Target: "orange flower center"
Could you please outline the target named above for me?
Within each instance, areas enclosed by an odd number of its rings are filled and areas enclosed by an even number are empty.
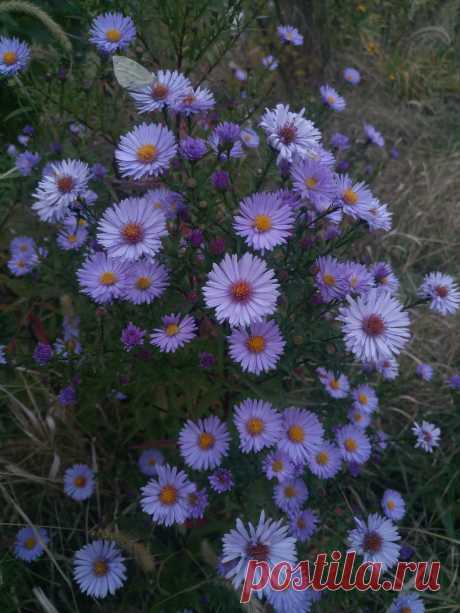
[[[77,237],[76,234],[69,234],[67,238],[68,242],[72,243],[72,244],[76,242],[77,241]]]
[[[396,505],[396,504],[393,500],[389,500],[387,503],[387,508],[391,511],[395,509]]]
[[[107,41],[114,43],[119,42],[122,36],[122,34],[119,29],[114,28],[106,31],[106,34],[105,34]]]
[[[144,290],[148,289],[151,285],[152,281],[149,277],[145,276],[140,276],[136,281],[136,288],[140,290]]]
[[[277,473],[282,471],[283,470],[284,464],[282,460],[274,460],[272,463],[272,468],[273,472]]]
[[[253,559],[259,561],[266,561],[269,553],[269,548],[266,544],[259,543],[248,546],[246,552],[249,558],[249,559]]]
[[[106,561],[101,559],[94,561],[93,568],[94,574],[98,577],[100,577],[105,576],[108,572],[108,565]]]
[[[382,334],[385,330],[385,323],[379,314],[371,314],[363,323],[362,328],[364,332],[370,336],[378,336]]]
[[[329,455],[326,451],[322,451],[318,453],[317,452],[316,459],[317,463],[322,466],[324,466],[328,464],[329,460]]]
[[[174,486],[170,485],[165,485],[161,490],[159,496],[160,502],[165,505],[171,505],[175,503],[177,499],[177,490]]]
[[[332,95],[328,96],[327,95],[327,100],[328,104],[332,105],[333,103],[334,105],[335,100],[334,96],[330,96]]]
[[[167,336],[172,337],[170,336],[175,336],[179,331],[179,327],[177,324],[173,323],[167,325],[165,331]]]
[[[355,205],[358,201],[358,196],[356,192],[354,192],[350,187],[343,192],[343,200],[349,205]]]
[[[444,298],[448,295],[448,288],[444,286],[438,286],[434,289],[436,293],[439,297]]]
[[[3,53],[3,62],[8,66],[10,66],[16,63],[17,59],[17,54],[13,51],[8,51]]]
[[[114,285],[117,281],[118,279],[115,273],[111,272],[112,271],[107,271],[100,275],[100,281],[102,285],[109,286]]]
[[[355,439],[349,438],[347,438],[344,443],[345,449],[349,452],[354,452],[357,450],[358,446],[358,445]]]
[[[297,133],[295,127],[290,125],[286,125],[279,130],[278,135],[280,139],[285,145],[292,144],[295,140]]]
[[[246,342],[247,349],[252,353],[259,353],[263,352],[266,346],[266,342],[263,336],[250,336]]]
[[[24,543],[25,547],[29,550],[33,550],[37,543],[37,542],[36,538],[31,536],[32,537],[27,538]]]
[[[264,431],[265,427],[263,420],[259,418],[251,418],[246,424],[246,426],[248,433],[254,436],[256,436],[260,434]]]
[[[144,235],[144,231],[141,225],[137,223],[132,222],[125,225],[122,229],[121,234],[125,241],[131,244],[136,244],[143,240]]]
[[[183,104],[188,105],[192,105],[196,100],[196,96],[193,94],[189,94],[185,96],[184,97],[182,100]]]
[[[305,522],[300,516],[297,521],[297,527],[300,529],[304,529],[306,525],[305,526]]]
[[[151,144],[146,144],[141,146],[137,150],[137,158],[139,162],[146,163],[151,163],[157,158],[158,154],[158,149],[155,145]]]
[[[198,443],[199,447],[203,450],[207,450],[213,447],[215,443],[215,437],[211,434],[207,432],[204,432],[199,435]]]
[[[336,281],[335,277],[331,274],[329,273],[327,273],[323,275],[323,279],[324,283],[328,286],[332,286],[334,285]]]
[[[366,394],[364,393],[360,393],[358,397],[360,403],[364,405],[367,405],[368,403],[368,398]]]
[[[296,491],[294,487],[290,485],[289,485],[284,488],[284,493],[287,498],[292,498],[296,496]]]
[[[272,221],[269,215],[261,214],[260,215],[256,215],[253,226],[258,232],[263,233],[269,231],[272,227]]]
[[[73,189],[74,185],[74,180],[72,177],[68,176],[61,176],[57,181],[57,186],[60,192],[63,193],[68,193]]]
[[[340,388],[340,384],[338,380],[334,378],[333,378],[330,383],[330,387],[335,390],[341,389]]]
[[[248,300],[251,294],[251,286],[245,281],[238,281],[232,285],[231,290],[232,297],[239,302],[244,302]]]
[[[85,486],[87,482],[86,476],[80,475],[74,479],[74,485],[79,488],[81,488]]]
[[[366,551],[375,553],[381,549],[382,541],[382,537],[376,532],[370,532],[363,538],[363,549]]]
[[[167,95],[169,91],[168,87],[160,82],[156,82],[158,83],[153,84],[151,88],[152,97],[159,100],[163,100]]]
[[[297,443],[301,443],[304,441],[305,435],[304,430],[300,425],[294,424],[289,428],[288,433],[288,438],[289,438],[291,442]]]

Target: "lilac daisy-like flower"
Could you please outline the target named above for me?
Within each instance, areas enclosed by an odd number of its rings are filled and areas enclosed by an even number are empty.
[[[8,362],[5,354],[6,348],[6,346],[4,345],[0,345],[0,365],[6,365]]]
[[[115,299],[123,297],[126,289],[128,264],[120,260],[111,258],[102,252],[98,252],[86,260],[83,264],[81,268],[77,270],[77,277],[79,281],[82,292],[90,297],[98,303],[108,303]]]
[[[271,480],[275,478],[280,482],[294,478],[295,470],[295,466],[290,457],[287,453],[278,450],[269,453],[263,461],[262,468],[267,478]]]
[[[190,136],[183,138],[180,142],[179,151],[181,156],[193,162],[197,161],[205,156],[208,150],[207,146],[206,141],[200,138],[194,138]]]
[[[285,589],[281,591],[273,589],[269,583],[267,589],[267,601],[273,609],[274,613],[309,613],[314,602],[321,597],[321,592],[315,592],[310,588],[303,590],[296,590],[291,583],[295,579],[300,586],[301,580],[300,572],[296,571],[292,576],[290,585]],[[281,586],[286,580],[286,572],[284,568],[280,571],[279,580]]]
[[[281,43],[288,44],[295,46],[301,46],[304,40],[298,29],[294,27],[289,25],[284,26],[280,24],[277,28],[277,32]]]
[[[270,71],[274,71],[278,68],[279,64],[278,60],[272,55],[268,55],[263,57],[261,60],[262,65]]]
[[[387,232],[392,229],[392,214],[388,207],[389,205],[380,203],[375,197],[372,201],[368,211],[363,214],[363,218],[368,224],[370,232],[375,232],[381,230]]]
[[[235,255],[226,255],[220,264],[214,264],[212,270],[209,274],[207,283],[203,289],[206,305],[210,308],[215,308],[218,322],[228,320],[231,326],[243,326],[262,319],[275,311],[279,294],[278,285],[272,270],[268,269],[265,262],[252,254],[246,253],[240,259]]]
[[[377,409],[378,405],[378,398],[376,393],[374,389],[370,386],[366,384],[361,384],[352,391],[352,396],[354,400],[354,403],[367,413],[371,413]]]
[[[337,261],[337,259],[331,256],[319,256],[314,264],[317,271],[315,277],[315,283],[320,292],[322,298],[325,302],[329,302],[335,299],[341,299],[345,297],[347,293],[347,280],[344,274],[345,272],[343,263]]]
[[[127,198],[114,205],[106,210],[98,225],[97,240],[106,249],[109,256],[126,260],[137,260],[143,256],[154,256],[161,247],[161,237],[167,234],[166,220],[162,211],[153,208],[148,201],[142,198]]]
[[[385,144],[385,141],[383,136],[372,124],[364,123],[363,127],[366,138],[368,142],[373,144],[381,148],[383,148]]]
[[[364,294],[368,292],[374,284],[372,275],[365,266],[357,262],[350,261],[343,264],[342,272],[348,286],[347,293],[356,295],[360,294]]]
[[[432,272],[425,276],[423,282],[418,291],[419,296],[430,301],[430,309],[443,315],[449,315],[454,313],[458,310],[460,303],[460,291],[454,280],[451,276],[438,272]]]
[[[307,159],[303,160],[296,160],[291,167],[291,176],[293,184],[293,191],[297,192],[302,198],[306,198],[312,202],[318,210],[323,211],[327,210],[331,205],[336,193],[336,186],[334,176],[330,167],[320,162],[314,160]]]
[[[139,112],[142,113],[150,113],[166,107],[171,107],[177,100],[182,95],[191,87],[190,81],[182,74],[177,71],[164,70],[160,70],[152,75],[152,80],[151,84],[136,91],[131,91],[130,94],[134,101]]]
[[[431,381],[433,377],[433,368],[429,364],[421,363],[416,366],[416,375],[420,378],[425,381]]]
[[[64,492],[75,501],[82,501],[90,498],[94,491],[95,485],[94,473],[91,468],[84,464],[76,464],[65,471],[64,478]]]
[[[315,452],[308,457],[307,463],[310,470],[313,474],[321,479],[329,479],[334,477],[340,471],[342,464],[342,457],[337,447],[333,444],[323,440]]]
[[[387,358],[382,360],[375,362],[375,367],[376,371],[380,373],[386,380],[393,380],[397,378],[399,374],[399,365],[395,358]]]
[[[223,468],[219,468],[211,474],[208,478],[210,484],[213,490],[219,493],[223,493],[231,490],[234,486],[234,482],[232,473],[230,470]]]
[[[121,137],[119,145],[114,154],[123,177],[131,177],[136,180],[149,176],[157,176],[163,173],[169,166],[172,159],[176,156],[177,147],[174,134],[161,124],[143,123]]]
[[[69,207],[79,198],[83,197],[87,190],[90,173],[89,168],[87,164],[78,160],[67,159],[61,162],[52,163],[47,171],[44,171],[41,179],[36,190],[33,195],[35,201],[32,206],[42,221],[53,222],[60,221],[65,218],[69,211]]]
[[[30,47],[24,42],[15,37],[10,38],[2,36],[0,39],[0,75],[8,77],[15,75],[26,68],[30,59]]]
[[[347,425],[340,428],[336,434],[336,439],[339,450],[344,460],[351,463],[363,464],[369,459],[371,452],[371,445],[369,440],[362,430],[354,425]]]
[[[249,560],[266,561],[270,568],[281,562],[295,563],[297,558],[295,545],[296,538],[288,536],[288,527],[283,524],[282,520],[274,521],[265,517],[266,512],[262,511],[257,526],[249,523],[247,529],[239,517],[236,521],[236,528],[223,536],[223,548],[222,563],[230,566],[226,574],[226,578],[231,580],[235,589],[240,588],[244,581]],[[255,593],[260,599],[270,588],[268,587]],[[256,571],[256,580],[259,578]]]
[[[460,374],[453,374],[446,379],[446,382],[450,389],[456,390],[460,390]]]
[[[129,352],[135,347],[143,345],[146,331],[136,326],[130,321],[127,326],[122,330],[121,337],[121,341],[123,345],[125,350]]]
[[[44,553],[44,545],[48,545],[49,539],[46,529],[28,526],[19,530],[16,536],[14,547],[14,553],[17,558],[27,562],[31,562],[39,558]]]
[[[206,88],[197,87],[197,88],[190,87],[180,95],[171,108],[176,112],[188,116],[195,114],[209,112],[215,105],[215,100],[213,94]]]
[[[74,577],[81,591],[89,596],[97,598],[104,598],[109,594],[113,594],[122,586],[126,579],[126,568],[123,557],[119,548],[115,542],[106,540],[96,540],[84,546],[75,553],[74,560]]]
[[[350,549],[362,555],[364,562],[382,563],[382,571],[392,568],[396,563],[399,557],[400,545],[396,542],[400,540],[400,536],[392,521],[377,514],[370,514],[366,521],[355,517],[356,528],[350,531],[347,538]]]
[[[251,148],[257,148],[260,143],[260,139],[258,134],[253,130],[249,128],[241,129],[241,136],[240,134],[241,141],[246,147]]]
[[[145,475],[151,477],[156,476],[158,467],[163,465],[165,461],[164,456],[161,451],[151,448],[143,451],[139,457],[138,462],[138,466],[140,471]]]
[[[274,489],[274,502],[281,510],[289,514],[294,513],[299,510],[307,499],[309,495],[307,487],[302,479],[291,479],[289,480],[285,480],[277,484]]]
[[[230,436],[226,424],[218,419],[216,416],[211,416],[195,422],[188,420],[180,432],[179,437],[179,445],[181,454],[186,464],[195,469],[200,470],[207,470],[215,468],[220,465],[223,459],[228,453]]]
[[[179,193],[166,188],[158,188],[147,191],[143,196],[143,199],[149,202],[153,208],[161,210],[167,219],[174,219],[181,212],[186,209],[183,196]]]
[[[337,187],[337,194],[338,200],[343,209],[343,213],[354,219],[364,219],[368,212],[373,202],[373,197],[371,192],[363,182],[354,183],[348,175],[336,175]]]
[[[419,594],[413,592],[409,592],[401,595],[396,598],[392,603],[387,613],[425,613],[425,607],[421,599]]]
[[[347,412],[347,416],[351,423],[360,428],[364,430],[369,426],[371,419],[370,414],[364,411],[362,407],[358,404],[354,403]]]
[[[25,275],[29,273],[36,267],[38,263],[38,259],[35,254],[31,255],[23,255],[18,253],[12,255],[12,257],[8,260],[7,265],[11,273],[16,276],[21,276]]]
[[[433,449],[439,446],[441,430],[433,424],[424,420],[423,420],[421,426],[415,422],[412,430],[417,439],[415,446],[415,448],[420,448],[429,453],[432,453]]]
[[[35,241],[32,237],[24,236],[18,236],[11,240],[9,248],[12,255],[18,254],[25,256],[33,256],[36,252],[36,245]]]
[[[331,135],[330,142],[331,146],[335,148],[340,151],[344,151],[350,147],[350,141],[349,137],[342,133],[338,132]]]
[[[152,516],[153,521],[166,526],[170,526],[175,523],[182,524],[187,519],[188,513],[188,495],[195,491],[195,485],[190,482],[185,472],[166,464],[157,466],[157,475],[156,479],[151,479],[142,489],[141,506],[144,511]]]
[[[371,266],[370,271],[373,276],[375,285],[378,288],[393,294],[397,292],[399,288],[399,281],[394,273],[390,264],[383,262],[378,262]]]
[[[66,223],[60,231],[57,237],[57,242],[58,246],[67,251],[78,250],[86,241],[88,237],[88,230],[84,225],[80,225],[74,218],[71,223]]]
[[[163,294],[168,285],[169,273],[165,266],[154,261],[142,260],[129,266],[127,273],[127,283],[124,298],[135,304],[149,304],[154,300]]]
[[[325,105],[333,110],[340,112],[346,108],[346,102],[344,98],[332,87],[327,84],[320,86],[320,93],[322,100]]]
[[[150,338],[151,343],[159,348],[163,352],[173,352],[192,340],[196,335],[197,326],[193,317],[189,315],[182,316],[179,314],[171,314],[162,317],[162,328],[155,328]]]
[[[99,51],[108,54],[112,54],[120,50],[126,49],[136,36],[136,29],[133,21],[130,16],[126,17],[120,13],[112,13],[108,12],[98,16],[93,21],[90,30],[90,41],[95,44]]]
[[[390,519],[394,521],[399,521],[404,517],[406,510],[406,506],[403,498],[400,493],[394,490],[389,489],[384,492],[381,503],[384,514]]]
[[[36,346],[33,354],[33,358],[36,363],[40,366],[46,365],[53,357],[54,354],[53,349],[50,343],[39,342]]]
[[[35,166],[39,163],[41,158],[39,154],[28,151],[26,151],[19,154],[16,158],[15,164],[17,169],[22,176],[29,176]]]
[[[290,518],[290,533],[294,536],[301,542],[306,542],[311,538],[316,531],[319,520],[317,513],[309,509],[307,509],[294,513]]]
[[[347,297],[348,305],[340,308],[338,319],[342,324],[346,347],[359,359],[363,361],[376,361],[389,358],[394,354],[398,354],[410,338],[409,325],[409,316],[399,301],[386,292],[381,292],[372,288],[366,295],[357,298]]]
[[[343,72],[343,76],[344,80],[353,85],[355,85],[359,84],[361,80],[361,75],[360,73],[356,68],[346,67]]]
[[[333,398],[337,399],[341,399],[347,397],[349,393],[350,386],[348,378],[342,373],[336,374],[331,371],[326,371],[325,377],[321,377],[321,381],[323,384],[328,394]]]
[[[278,446],[280,450],[286,452],[294,462],[301,463],[306,460],[317,451],[323,440],[324,430],[322,425],[317,417],[312,412],[295,407],[291,407],[284,410],[282,417],[283,418],[281,436]]]
[[[237,234],[245,238],[246,244],[256,250],[260,250],[262,253],[286,242],[292,230],[294,223],[294,213],[291,207],[283,203],[275,193],[261,192],[252,195],[241,201],[239,211],[235,217],[233,225]]]
[[[302,117],[306,109],[302,109],[299,113],[291,112],[288,105],[278,104],[274,110],[267,109],[261,119],[260,124],[267,136],[268,143],[279,152],[278,163],[282,160],[292,161],[293,155],[297,154],[304,156],[312,155],[321,140],[321,133],[312,122]]]
[[[263,321],[254,323],[250,326],[249,330],[234,328],[228,340],[229,344],[229,353],[232,360],[239,363],[243,371],[258,374],[269,371],[275,368],[284,349],[285,343],[278,326],[275,321]]]
[[[281,427],[281,417],[279,413],[275,411],[270,403],[262,400],[251,400],[249,399],[244,401],[234,409],[234,422],[240,437],[240,448],[244,453],[257,452],[266,447],[270,447],[276,444],[279,438],[279,434]]]
[[[199,519],[203,518],[204,512],[208,505],[208,497],[207,493],[205,489],[199,489],[195,484],[195,490],[188,494],[187,501],[188,504],[187,509],[188,515],[188,519]]]

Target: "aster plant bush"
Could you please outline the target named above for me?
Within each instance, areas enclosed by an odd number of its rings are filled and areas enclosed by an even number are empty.
[[[12,226],[5,268],[10,296],[27,295],[22,317],[7,316],[2,339],[2,394],[31,440],[6,445],[5,461],[23,475],[38,475],[27,485],[42,502],[36,506],[26,497],[23,480],[1,489],[19,531],[11,536],[11,564],[25,572],[35,563],[41,572],[28,578],[27,587],[39,583],[61,610],[138,611],[175,611],[182,605],[197,611],[236,611],[247,560],[254,558],[271,562],[310,559],[318,551],[353,548],[363,560],[380,560],[388,573],[408,553],[412,526],[407,522],[408,505],[392,462],[395,453],[437,456],[443,434],[438,424],[406,413],[397,423],[386,414],[385,393],[398,374],[398,361],[411,341],[411,312],[420,307],[448,317],[459,308],[460,292],[452,276],[427,269],[417,291],[403,290],[390,264],[359,256],[392,227],[391,204],[382,203],[359,169],[348,174],[336,156],[351,146],[345,134],[335,133],[330,150],[322,135],[330,113],[346,113],[346,99],[331,85],[323,84],[311,108],[291,108],[282,100],[271,100],[264,110],[263,84],[278,67],[273,52],[303,45],[301,32],[286,24],[270,24],[275,43],[262,54],[258,71],[232,73],[240,83],[231,101],[208,78],[222,57],[201,54],[185,24],[214,4],[201,1],[194,10],[179,2],[158,10],[171,32],[173,53],[160,60],[137,17],[114,12],[97,15],[87,29],[88,60],[96,63],[91,104],[105,103],[98,118],[82,124],[76,111],[61,144],[47,144],[27,166],[11,148],[8,154],[27,181],[20,231]],[[276,593],[268,588],[258,595],[268,611],[334,611],[363,603],[398,611],[424,611],[418,595],[315,593]],[[1,38],[0,72],[6,79],[26,66],[30,54],[19,40]],[[224,44],[227,52],[257,16],[236,2],[226,7],[231,36]],[[381,149],[385,139],[371,124],[365,124],[365,142]],[[349,86],[360,87],[361,74],[346,66],[342,75]],[[420,361],[419,378],[429,381],[433,374],[431,366]],[[207,38],[223,36],[216,16]],[[75,93],[80,85],[72,79],[67,89]],[[119,53],[138,61],[124,64]]]

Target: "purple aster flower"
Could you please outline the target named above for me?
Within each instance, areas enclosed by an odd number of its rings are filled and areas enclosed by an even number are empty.
[[[71,499],[78,501],[83,501],[91,497],[94,491],[95,483],[94,473],[91,468],[84,464],[76,464],[66,470],[64,474],[64,491]]]
[[[412,431],[417,438],[415,448],[420,448],[429,453],[432,453],[433,449],[439,446],[441,430],[433,424],[424,420],[423,419],[421,426],[415,422],[412,428]]]
[[[154,209],[159,209],[163,212],[167,219],[174,219],[177,215],[179,213],[186,209],[183,196],[177,192],[172,191],[166,188],[158,188],[147,191],[142,198],[150,203]]]
[[[33,354],[33,358],[36,363],[40,366],[46,365],[53,357],[53,351],[52,346],[48,343],[39,342],[36,346]]]
[[[69,222],[64,224],[57,237],[57,243],[59,247],[67,251],[74,250],[78,250],[86,241],[88,237],[88,230],[86,226],[78,223],[76,219],[72,218]]]
[[[287,453],[277,450],[268,454],[263,461],[262,468],[267,478],[270,479],[276,478],[280,482],[294,478],[295,468],[294,464],[291,460],[290,457]]]
[[[57,339],[54,345],[54,350],[57,356],[58,356],[62,359],[66,360],[69,358],[80,354],[82,350],[81,345],[79,341],[77,336],[73,337],[69,337],[64,339]]]
[[[12,255],[12,257],[8,260],[7,265],[11,273],[16,276],[21,276],[25,275],[29,273],[36,267],[38,263],[38,259],[36,254],[30,255],[23,255],[18,253]]]
[[[347,175],[337,175],[337,191],[339,202],[343,209],[344,214],[348,215],[353,219],[364,219],[372,205],[373,201],[373,196],[367,186],[363,182],[353,183],[352,179]]]
[[[34,240],[32,237],[24,236],[18,236],[11,240],[9,248],[12,255],[33,256],[36,252],[36,245]]]
[[[425,613],[425,607],[423,603],[419,594],[413,592],[409,592],[401,595],[396,598],[392,603],[387,613]]]
[[[399,521],[405,516],[406,508],[404,500],[400,493],[394,490],[388,489],[384,492],[381,503],[384,514],[390,519],[394,521]]]
[[[133,21],[130,16],[126,17],[120,13],[112,13],[108,12],[96,17],[91,24],[90,33],[90,41],[103,53],[112,54],[118,51],[126,49],[136,36],[136,29]]]
[[[90,167],[90,172],[91,178],[99,180],[103,180],[108,173],[107,167],[102,164],[98,162],[97,162]]]
[[[152,74],[152,82],[148,85],[130,93],[135,102],[137,109],[140,113],[150,113],[164,108],[173,106],[176,102],[191,86],[190,81],[182,74],[177,71],[164,70],[160,70],[156,73]]]
[[[137,346],[143,346],[144,338],[146,331],[136,326],[130,321],[127,326],[122,330],[121,337],[121,341],[124,345],[124,349],[129,352],[132,349]]]
[[[267,55],[262,58],[261,61],[264,67],[271,71],[273,71],[277,69],[279,65],[278,60],[272,55]]]
[[[367,212],[363,213],[363,218],[368,224],[370,232],[373,232],[381,230],[387,232],[392,229],[392,214],[387,205],[381,203],[376,199],[374,197]]]
[[[17,154],[18,156],[18,151],[16,146],[12,144],[8,144],[6,148],[6,151],[9,156],[12,157],[16,158]]]
[[[294,513],[300,509],[309,496],[309,493],[307,487],[302,479],[289,479],[278,483],[274,489],[274,503],[283,511],[289,514]]]
[[[248,330],[234,328],[231,335],[228,339],[229,345],[229,353],[232,360],[239,363],[243,371],[258,374],[269,371],[275,368],[284,350],[285,342],[281,335],[278,325],[273,321],[261,321],[252,324]]]
[[[260,320],[274,312],[279,294],[278,285],[272,270],[268,269],[265,262],[252,254],[246,253],[240,259],[235,255],[226,255],[220,265],[214,264],[212,270],[209,274],[207,283],[203,289],[206,304],[208,308],[215,308],[218,322],[228,320],[231,326],[243,326]]]
[[[249,523],[247,529],[239,517],[236,522],[236,528],[225,534],[223,538],[223,547],[222,564],[233,563],[226,574],[226,578],[231,580],[234,588],[238,590],[243,584],[249,560],[254,559],[267,562],[270,568],[281,562],[295,563],[297,558],[295,545],[296,539],[288,536],[288,527],[283,524],[282,520],[274,521],[265,517],[265,511],[262,511],[257,526]],[[260,599],[270,588],[255,592]]]
[[[449,315],[454,313],[458,310],[460,303],[460,291],[454,280],[451,276],[438,272],[432,272],[425,276],[423,282],[418,291],[419,296],[430,301],[430,309],[443,315]]]
[[[90,177],[89,168],[87,164],[78,160],[67,159],[61,162],[50,163],[49,168],[43,170],[43,174],[36,190],[33,195],[35,201],[32,206],[42,221],[53,222],[60,221],[65,218],[69,211],[69,208],[87,191],[88,181]]]
[[[350,422],[355,425],[355,426],[364,430],[369,426],[371,419],[370,414],[364,411],[362,407],[358,404],[354,403],[347,412],[347,416]]]
[[[399,159],[400,155],[400,153],[397,147],[393,146],[390,151],[390,157],[394,160],[395,160]]]
[[[186,464],[195,469],[200,470],[207,470],[215,468],[220,465],[223,459],[228,453],[230,436],[226,424],[218,419],[216,416],[211,416],[195,422],[188,420],[180,432],[179,437],[179,442],[180,452]]]
[[[388,443],[389,437],[385,432],[381,430],[377,430],[376,432],[377,442],[377,446],[380,451],[384,450],[388,447]]]
[[[399,557],[400,545],[396,542],[400,540],[400,536],[392,521],[377,514],[370,514],[366,521],[360,519],[355,517],[356,528],[352,530],[348,533],[348,542],[350,549],[362,555],[364,562],[382,563],[382,571],[390,569],[395,565]]]
[[[229,173],[223,170],[216,170],[211,176],[211,181],[214,188],[219,191],[225,191],[229,189],[231,184],[230,177]]]
[[[278,442],[281,425],[281,417],[278,412],[274,410],[271,404],[262,400],[251,400],[249,399],[244,401],[239,405],[234,408],[234,422],[240,437],[240,448],[244,453],[257,452],[266,447],[270,447],[274,445]]]
[[[7,363],[7,359],[5,354],[6,346],[4,345],[0,345],[0,365],[6,365]]]
[[[28,526],[21,529],[17,532],[14,547],[14,553],[17,558],[26,562],[31,562],[39,558],[44,553],[44,544],[45,546],[49,543],[49,538],[46,530],[42,528],[37,528],[30,526]]]
[[[454,374],[447,378],[447,383],[450,389],[456,390],[460,390],[460,374]]]
[[[75,553],[74,560],[74,577],[81,591],[91,597],[98,598],[105,598],[109,593],[113,595],[123,584],[126,579],[126,568],[123,557],[119,548],[115,542],[106,540],[96,540],[84,546]]]
[[[200,368],[205,369],[211,369],[216,363],[216,359],[214,355],[208,352],[200,352],[199,357],[199,362]]]
[[[325,376],[320,377],[323,384],[328,394],[333,398],[337,399],[341,399],[347,397],[349,393],[350,386],[349,381],[345,374],[341,373],[337,375],[331,371],[326,371]]]
[[[151,448],[143,451],[138,460],[138,466],[143,475],[151,477],[156,476],[158,467],[164,465],[164,457],[162,453],[155,449]]]
[[[291,583],[295,579],[298,584],[301,585],[301,576],[298,570],[292,576],[290,585],[281,591],[276,590],[271,587],[270,582],[267,588],[267,603],[269,603],[275,613],[289,613],[296,612],[309,613],[314,602],[321,597],[321,592],[316,592],[310,588],[303,590],[296,590]],[[286,579],[286,572],[283,567],[280,573],[279,581],[281,585]]]
[[[269,145],[279,152],[278,159],[278,163],[282,160],[292,161],[294,154],[304,156],[313,155],[321,139],[321,133],[312,122],[302,117],[306,109],[302,109],[299,113],[291,112],[288,105],[278,104],[274,110],[267,109],[262,117],[259,125],[262,127],[266,134]]]
[[[420,378],[425,381],[431,381],[433,377],[433,367],[428,364],[421,363],[416,366],[416,375]]]
[[[238,124],[231,122],[222,122],[217,125],[212,134],[213,139],[219,147],[217,148],[226,149],[230,149],[236,142],[240,141],[241,132],[241,128]]]
[[[181,316],[182,315],[173,313],[162,317],[162,328],[155,328],[150,338],[151,343],[159,348],[163,352],[173,352],[192,340],[196,335],[196,331],[197,327],[194,318],[189,315]]]
[[[107,251],[108,256],[125,260],[137,260],[143,256],[154,256],[161,247],[161,237],[167,234],[166,221],[163,212],[152,207],[146,199],[140,198],[127,198],[107,209],[98,225],[97,240]]]
[[[208,89],[199,87],[196,88],[190,87],[179,96],[171,108],[176,112],[188,116],[194,114],[205,113],[211,110],[215,105],[215,100],[213,94]]]
[[[355,85],[359,84],[361,80],[361,75],[360,73],[356,68],[346,67],[343,72],[343,76],[344,80],[353,85]]]
[[[76,389],[72,383],[61,390],[58,395],[58,402],[60,406],[65,408],[70,407],[75,405],[77,400],[76,393]]]
[[[223,493],[229,491],[234,487],[234,483],[233,476],[230,470],[223,468],[219,468],[211,474],[208,478],[210,484],[214,491],[218,493]]]
[[[83,264],[81,268],[77,270],[77,277],[79,281],[82,292],[92,298],[96,302],[101,304],[108,303],[117,298],[122,298],[126,290],[127,280],[128,264],[118,259],[109,258],[105,253],[98,252],[88,258]]]
[[[346,108],[346,103],[344,98],[333,88],[327,84],[320,86],[320,93],[322,100],[325,105],[333,110],[340,112]]]
[[[194,138],[190,136],[187,136],[180,141],[179,151],[181,156],[193,162],[199,160],[205,156],[207,152],[207,146],[206,141],[200,138]]]
[[[327,210],[331,205],[336,193],[336,186],[334,176],[330,167],[318,161],[307,159],[303,160],[296,160],[291,167],[291,176],[293,183],[293,190],[298,193],[301,197],[310,200],[317,210],[322,212]]]
[[[280,41],[285,44],[290,44],[294,46],[301,46],[304,40],[298,29],[294,27],[289,25],[284,26],[282,25],[277,26],[277,31]]]
[[[151,515],[154,522],[168,526],[170,526],[175,523],[180,524],[184,523],[188,515],[188,495],[195,491],[195,485],[189,481],[187,475],[183,472],[166,464],[157,466],[157,478],[149,481],[147,485],[141,488],[142,493],[141,504],[143,511]]]
[[[123,177],[131,177],[136,180],[149,176],[158,176],[168,169],[172,159],[176,156],[177,147],[174,134],[163,125],[150,123],[143,123],[121,137],[119,145],[114,154]]]
[[[369,459],[371,452],[371,445],[369,439],[360,428],[350,424],[342,427],[336,432],[336,439],[339,450],[344,460],[348,462],[355,462],[359,464],[363,464]]]
[[[290,518],[290,533],[301,542],[305,542],[309,540],[317,530],[317,526],[319,522],[319,518],[316,512],[306,508],[305,510],[294,513]]]
[[[30,47],[24,42],[15,37],[10,38],[3,36],[0,39],[0,75],[8,77],[13,76],[22,71],[27,67],[30,59]]]
[[[342,460],[341,455],[336,445],[330,443],[326,441],[322,441],[318,448],[307,460],[308,467],[313,474],[321,479],[329,479],[335,477],[340,470],[342,465]]]
[[[399,365],[395,358],[386,358],[378,361],[374,364],[376,371],[380,373],[386,380],[393,380],[397,378],[399,374]]]
[[[341,299],[345,297],[347,293],[348,285],[345,275],[344,265],[331,256],[320,256],[315,263],[315,268],[317,271],[315,277],[315,285],[319,290],[322,298],[325,302],[329,302],[335,299]]]
[[[163,294],[168,285],[169,275],[168,271],[163,265],[159,264],[154,261],[143,260],[134,263],[127,269],[127,281],[124,298],[135,304],[149,304],[155,299]]]
[[[331,135],[330,142],[331,146],[335,148],[340,151],[344,151],[350,147],[350,141],[349,137],[342,133],[338,132]]]
[[[26,151],[19,154],[16,158],[16,167],[22,176],[29,176],[35,166],[39,163],[41,158],[39,154],[28,151]]]
[[[374,284],[374,280],[373,275],[369,272],[365,266],[357,262],[350,261],[343,264],[343,274],[348,284],[347,293],[356,295],[360,294],[364,294],[368,292]]]
[[[361,296],[356,299],[347,296],[348,306],[340,307],[338,319],[342,324],[346,347],[359,359],[363,361],[377,361],[383,359],[391,358],[393,354],[398,354],[410,338],[409,325],[409,317],[399,301],[386,292],[381,292],[372,288],[365,296]]]
[[[383,148],[385,144],[385,141],[383,136],[372,124],[364,123],[363,127],[366,138],[368,143],[371,143],[381,148]]]
[[[369,385],[365,384],[361,384],[352,391],[352,396],[356,405],[360,407],[364,411],[369,414],[376,410],[378,406],[378,398],[376,393],[374,389]]]
[[[284,410],[282,417],[283,421],[278,444],[278,448],[288,454],[292,461],[300,463],[308,459],[312,454],[316,453],[323,440],[324,430],[322,425],[316,415],[309,411],[294,407],[291,407]]]
[[[208,497],[206,489],[198,489],[194,483],[195,490],[188,494],[187,501],[187,505],[188,519],[199,519],[203,518],[204,512],[208,505]]]
[[[254,130],[247,128],[241,130],[241,140],[244,145],[249,148],[256,148],[259,146],[260,140],[259,136]]]
[[[249,247],[263,254],[265,250],[271,250],[275,247],[285,243],[290,235],[294,225],[294,212],[290,206],[284,203],[274,193],[255,193],[241,201],[239,211],[235,217],[233,225],[237,235],[242,236]]]
[[[380,288],[385,290],[392,294],[396,293],[399,288],[399,281],[393,271],[391,265],[387,263],[382,261],[383,262],[378,262],[371,266],[370,271],[374,278],[374,281],[377,288]]]

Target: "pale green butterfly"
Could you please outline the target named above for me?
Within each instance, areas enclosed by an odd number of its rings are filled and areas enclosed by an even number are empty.
[[[113,61],[114,73],[118,82],[122,87],[131,91],[137,91],[141,90],[152,83],[153,79],[152,73],[135,61],[123,56],[113,55]]]

